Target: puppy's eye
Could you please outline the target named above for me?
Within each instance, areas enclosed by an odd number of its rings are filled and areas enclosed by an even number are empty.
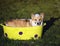
[[[34,20],[37,21],[37,19]]]

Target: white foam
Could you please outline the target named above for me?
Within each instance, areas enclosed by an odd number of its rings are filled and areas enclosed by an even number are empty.
[[[36,17],[39,17],[39,14],[35,14]]]

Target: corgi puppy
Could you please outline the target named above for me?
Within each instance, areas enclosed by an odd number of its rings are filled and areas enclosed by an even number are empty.
[[[41,25],[43,24],[44,14],[45,13],[41,13],[39,14],[33,14],[32,13],[30,22],[32,26],[36,26]]]
[[[13,20],[5,22],[6,27],[7,26],[14,27],[26,27],[31,26],[29,20],[23,19],[17,19]]]
[[[5,22],[6,26],[17,27],[24,27],[35,26],[42,25],[43,24],[44,14],[45,13],[40,13],[42,14],[33,14],[31,15],[31,19],[26,19],[28,20],[24,19],[17,19]]]

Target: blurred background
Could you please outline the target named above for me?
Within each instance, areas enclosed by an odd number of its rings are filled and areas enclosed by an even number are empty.
[[[0,46],[60,46],[60,0],[0,0],[0,23],[5,23],[3,22],[11,19],[14,19],[19,18],[17,19],[25,18],[26,19],[31,18],[31,13],[39,13],[44,12],[45,14],[44,22],[45,22],[48,24],[44,27],[42,39],[39,39],[35,41],[36,40],[26,41],[17,41],[19,40],[16,41],[7,39],[2,36],[2,31],[1,30],[3,29],[0,28]]]

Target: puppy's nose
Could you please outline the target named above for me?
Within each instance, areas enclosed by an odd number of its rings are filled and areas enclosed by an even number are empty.
[[[37,23],[37,25],[40,25],[42,23]]]

